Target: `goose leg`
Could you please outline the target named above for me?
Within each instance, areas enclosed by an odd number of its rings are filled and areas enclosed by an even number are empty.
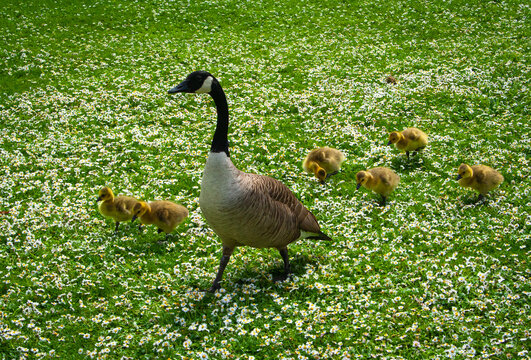
[[[291,267],[289,261],[288,252],[287,248],[278,249],[278,250],[284,262],[284,274],[275,277],[273,281],[282,281],[286,280],[291,272]]]
[[[115,230],[115,232],[118,232],[119,223],[120,222],[116,221]]]
[[[477,203],[484,201],[483,202],[485,201],[485,198],[483,194],[479,194],[478,198],[476,202]]]
[[[416,156],[417,155],[417,151],[414,151],[412,154],[412,156]]]
[[[220,261],[220,265],[215,279],[214,280],[212,285],[208,292],[213,293],[220,288],[219,282],[221,281],[223,274],[224,271],[227,265],[234,250],[234,248],[223,246],[223,254]]]
[[[408,159],[409,159],[410,156],[409,151],[406,151],[407,160]]]

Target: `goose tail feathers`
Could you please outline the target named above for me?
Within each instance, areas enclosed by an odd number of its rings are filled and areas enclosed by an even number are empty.
[[[333,241],[333,239],[329,237],[329,236],[324,233],[320,231],[319,233],[311,236],[307,237],[307,239],[318,240]]]

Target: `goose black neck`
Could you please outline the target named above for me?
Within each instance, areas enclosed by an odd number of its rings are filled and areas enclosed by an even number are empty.
[[[228,130],[229,118],[228,106],[225,94],[220,84],[216,81],[212,82],[212,87],[210,94],[214,101],[217,109],[217,123],[211,146],[211,152],[225,152],[229,156]]]

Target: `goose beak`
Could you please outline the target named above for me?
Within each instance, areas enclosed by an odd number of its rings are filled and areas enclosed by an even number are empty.
[[[185,80],[175,87],[169,90],[168,93],[171,94],[183,92],[187,92],[189,89],[188,85],[188,81]]]
[[[460,175],[458,175],[456,179],[457,180],[459,180],[463,177]]]
[[[137,218],[137,216],[135,215],[133,215],[131,222],[134,222]]]
[[[393,143],[390,141],[388,141],[387,145],[391,145]]]
[[[100,197],[97,198],[97,202],[101,201],[102,199],[101,195]]]
[[[359,187],[360,189],[361,183],[358,183],[356,188],[358,191]]]

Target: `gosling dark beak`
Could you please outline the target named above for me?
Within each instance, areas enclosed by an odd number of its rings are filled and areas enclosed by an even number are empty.
[[[169,90],[168,93],[171,94],[183,92],[188,92],[189,88],[187,79],[175,87]]]
[[[460,175],[458,175],[456,179],[457,180],[459,180],[463,177]]]
[[[133,215],[131,222],[133,222],[137,219],[137,215]]]
[[[361,183],[358,183],[356,188],[358,191],[359,187],[360,189]]]
[[[97,198],[97,202],[101,201],[102,199],[101,195],[100,197]]]
[[[393,143],[390,141],[388,141],[387,145],[391,145]]]

